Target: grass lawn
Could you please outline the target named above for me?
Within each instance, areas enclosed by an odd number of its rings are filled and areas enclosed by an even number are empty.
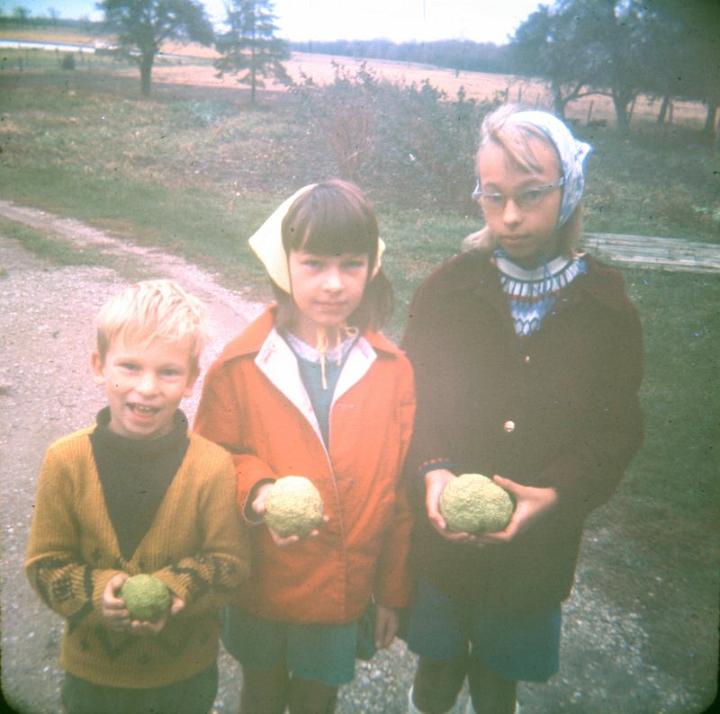
[[[140,98],[138,78],[114,78],[97,71],[60,72],[55,65],[21,73],[12,69],[12,57],[0,72],[0,197],[76,218],[139,243],[159,246],[219,272],[228,287],[247,288],[262,301],[269,296],[264,276],[246,245],[246,240],[282,198],[302,184],[341,172],[326,144],[317,137],[317,127],[300,122],[299,99],[291,95],[267,95],[259,108],[250,109],[245,92],[156,85],[151,99]],[[720,277],[625,270],[626,280],[644,323],[647,357],[643,397],[647,418],[647,441],[624,486],[628,496],[649,499],[688,518],[712,520],[718,504],[717,459],[719,396],[716,388],[720,292]],[[677,236],[718,243],[720,218],[718,158],[690,131],[676,126],[664,131],[645,125],[623,139],[609,129],[578,130],[593,145],[586,205],[587,230]],[[389,246],[385,267],[396,289],[396,313],[388,332],[399,338],[412,292],[433,267],[457,250],[463,236],[480,225],[470,201],[455,208],[443,207],[398,174],[393,192],[370,184],[366,187],[378,210],[382,234]],[[42,240],[32,233],[13,229],[29,247],[43,252]],[[468,195],[473,183],[471,160],[466,181]]]

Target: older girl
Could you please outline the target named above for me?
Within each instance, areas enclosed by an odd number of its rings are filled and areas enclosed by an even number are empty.
[[[467,675],[474,711],[492,714],[510,714],[516,710],[516,683],[521,680],[544,681],[558,670],[560,603],[570,595],[584,518],[611,495],[642,439],[642,420],[637,396],[641,377],[641,338],[638,318],[625,293],[620,273],[579,250],[584,159],[590,147],[575,140],[566,126],[551,114],[505,107],[485,118],[476,164],[477,184],[474,194],[485,216],[486,228],[471,238],[472,248],[448,261],[426,280],[415,297],[404,343],[416,371],[418,411],[409,467],[417,485],[419,525],[413,546],[419,586],[409,619],[408,646],[420,656],[410,700],[410,711],[437,714],[451,709]],[[448,531],[437,504],[445,484],[464,472],[485,473],[512,495],[516,505],[512,520],[502,532],[478,536]]]

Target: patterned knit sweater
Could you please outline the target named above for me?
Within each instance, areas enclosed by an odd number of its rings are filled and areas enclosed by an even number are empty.
[[[123,558],[106,504],[89,437],[94,428],[87,428],[58,440],[48,449],[41,469],[25,566],[30,582],[46,604],[67,620],[61,651],[61,664],[69,673],[99,685],[129,688],[159,687],[187,679],[212,665],[218,654],[219,608],[229,601],[249,572],[249,551],[247,535],[236,514],[234,468],[230,456],[218,446],[193,433],[182,463],[166,492],[150,526],[129,560]],[[150,573],[163,580],[176,595],[185,601],[185,609],[170,619],[159,635],[141,636],[110,630],[102,623],[101,600],[106,583],[117,573]]]
[[[509,301],[515,332],[520,337],[526,337],[540,329],[543,319],[552,312],[560,295],[571,282],[579,275],[588,272],[584,255],[575,255],[571,257],[559,256],[546,262],[542,262],[534,268],[525,268],[511,261],[503,251],[497,250],[494,255],[494,261],[500,273],[502,289]]]

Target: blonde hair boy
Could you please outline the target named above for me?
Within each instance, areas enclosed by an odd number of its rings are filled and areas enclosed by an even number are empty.
[[[188,293],[175,281],[164,279],[139,282],[110,298],[101,309],[96,319],[97,333],[97,350],[100,360],[104,361],[110,345],[118,338],[144,346],[157,339],[170,343],[188,341],[190,349],[191,371],[197,373],[199,366],[199,359],[207,339],[204,308],[198,299]]]

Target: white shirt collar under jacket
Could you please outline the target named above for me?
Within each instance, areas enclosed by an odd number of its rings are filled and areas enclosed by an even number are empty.
[[[298,410],[303,417],[309,422],[319,439],[323,444],[320,428],[309,396],[301,378],[296,357],[287,343],[273,327],[263,343],[255,359],[255,364],[270,381]],[[366,374],[377,357],[376,352],[366,339],[361,336],[355,343],[347,357],[337,383],[330,409],[331,416],[335,403]]]

